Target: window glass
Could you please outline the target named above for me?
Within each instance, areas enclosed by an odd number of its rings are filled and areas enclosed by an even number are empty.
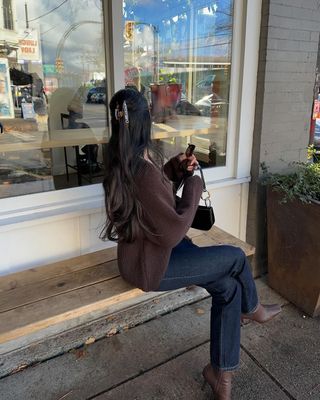
[[[102,181],[103,169],[103,145],[106,141],[106,79],[104,45],[103,13],[101,0],[74,0],[52,1],[29,0],[25,1],[3,0],[3,18],[0,18],[0,169],[0,198],[95,183]]]
[[[196,145],[195,154],[203,167],[226,166],[226,152],[229,100],[233,14],[233,0],[209,0],[152,0],[146,1],[124,0],[124,48],[125,78],[126,86],[136,86],[148,99],[153,120],[153,134],[167,156],[184,151],[188,143]]]

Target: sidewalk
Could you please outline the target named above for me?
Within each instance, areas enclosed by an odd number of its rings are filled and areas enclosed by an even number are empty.
[[[0,400],[77,400],[88,399],[105,400],[109,399],[122,400],[172,400],[195,399],[199,400],[212,399],[208,385],[201,391],[202,382],[201,370],[209,360],[209,317],[211,301],[207,298],[181,308],[123,332],[97,341],[82,348],[74,350],[4,378],[0,380]],[[265,325],[250,323],[242,327],[241,364],[240,369],[235,376],[233,390],[233,399],[242,400],[264,400],[301,399],[320,400],[320,318],[311,319],[281,298],[266,286],[263,280],[257,280],[257,284],[262,302],[280,302],[283,306],[283,311],[277,318]]]

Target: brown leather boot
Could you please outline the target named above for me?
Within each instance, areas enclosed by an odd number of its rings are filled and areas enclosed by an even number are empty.
[[[233,371],[224,371],[218,370],[213,368],[211,364],[208,364],[203,370],[202,374],[206,382],[210,385],[214,395],[214,400],[231,400],[231,385]]]
[[[264,323],[269,321],[281,312],[281,306],[277,304],[267,305],[265,305],[259,304],[257,309],[255,312],[248,314],[242,314],[241,318],[241,322],[242,322],[246,319],[252,320],[259,323]]]

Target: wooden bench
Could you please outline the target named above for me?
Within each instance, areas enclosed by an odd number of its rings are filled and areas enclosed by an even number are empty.
[[[119,275],[116,257],[116,246],[107,249],[47,265],[0,277],[0,356],[16,349],[38,341],[49,335],[57,334],[93,320],[105,317],[142,302],[153,300],[164,293],[154,292],[145,293],[127,284]],[[241,247],[248,257],[254,253],[253,247],[214,226],[209,232],[196,231],[191,229],[188,234],[198,246],[205,246],[215,244],[230,244]]]

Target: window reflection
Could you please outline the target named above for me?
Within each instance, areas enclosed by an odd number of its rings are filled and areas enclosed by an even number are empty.
[[[103,145],[106,141],[106,83],[102,5],[101,0],[65,0],[56,5],[51,2],[41,2],[37,0],[29,0],[25,2],[3,0],[4,18],[0,20],[0,132],[0,198],[5,197],[94,183],[101,181],[103,173]]]
[[[233,0],[219,0],[215,1],[197,0],[191,2],[186,0],[170,0],[139,2],[132,0],[124,0],[124,44],[125,80],[127,86],[136,86],[148,99],[154,124],[154,136],[168,156],[186,148],[189,141],[196,145],[195,155],[204,167],[221,166],[226,164],[227,123],[228,119],[233,13]]]

